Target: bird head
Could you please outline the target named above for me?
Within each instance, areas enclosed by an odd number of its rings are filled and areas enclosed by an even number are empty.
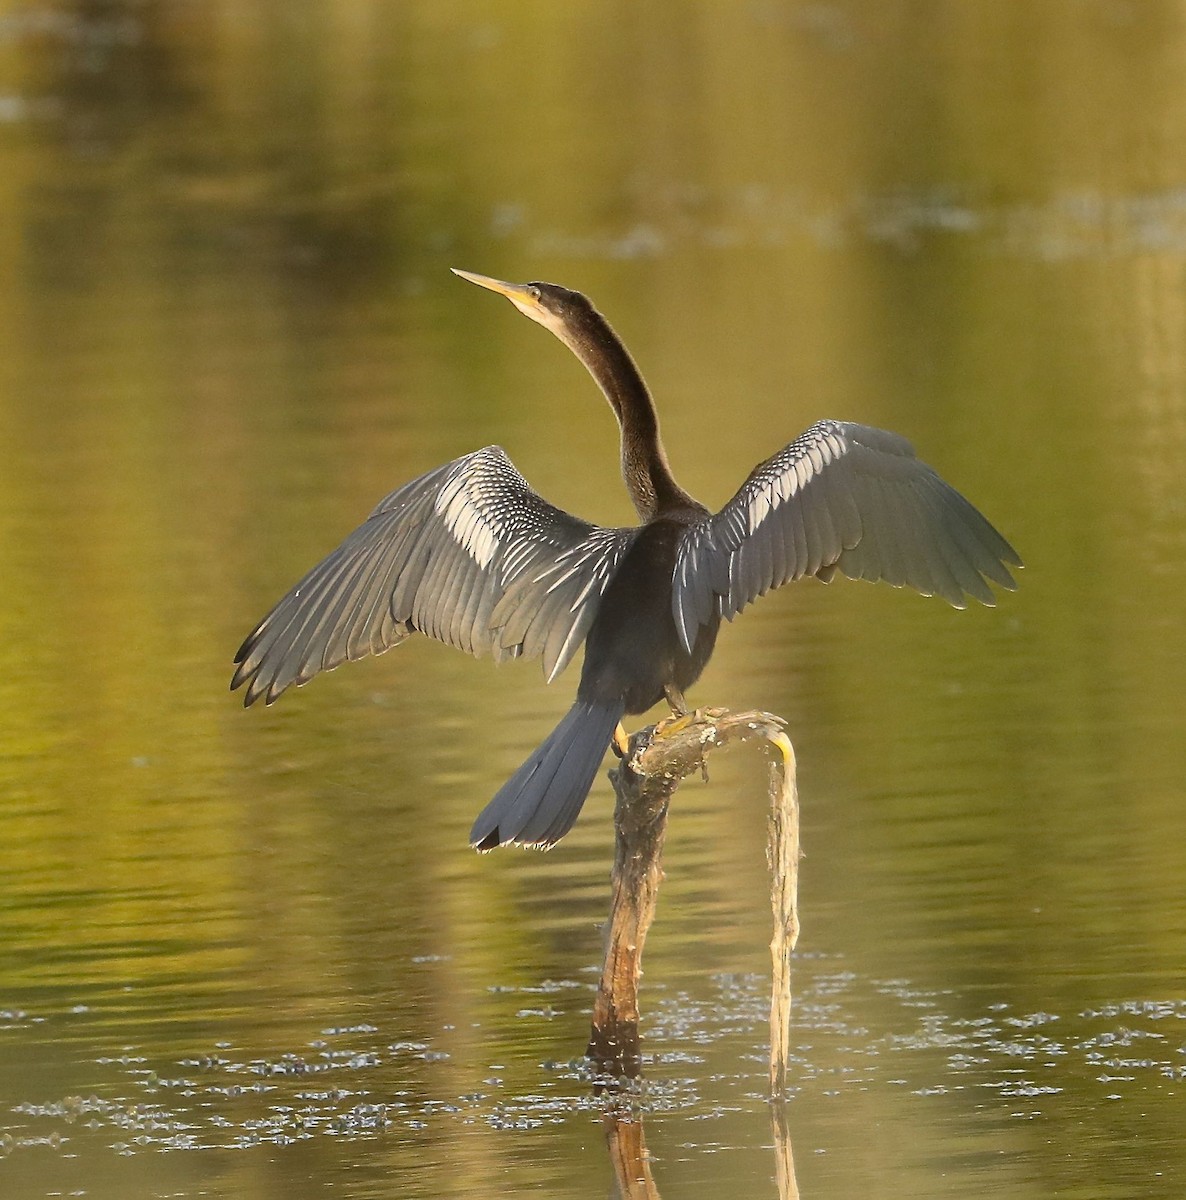
[[[507,282],[452,267],[453,273],[466,280],[504,296],[523,314],[546,328],[571,348],[583,331],[602,320],[589,300],[582,294],[557,284],[538,281],[522,284]]]

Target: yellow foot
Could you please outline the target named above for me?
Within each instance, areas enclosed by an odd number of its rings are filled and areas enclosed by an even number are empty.
[[[678,715],[674,715],[657,722],[654,728],[654,738],[671,736],[678,733],[697,720],[700,714],[697,712],[685,713]]]
[[[713,722],[728,714],[729,709],[718,707],[695,708],[692,712],[678,712],[657,722],[654,729],[654,737],[670,736],[680,732],[694,722],[707,720]]]
[[[614,752],[619,758],[624,760],[627,756],[629,747],[629,738],[621,722],[619,720],[614,731],[611,742],[611,747]]]

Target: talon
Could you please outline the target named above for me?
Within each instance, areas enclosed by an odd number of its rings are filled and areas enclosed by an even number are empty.
[[[629,739],[621,722],[619,721],[612,736],[611,743],[611,748],[616,755],[621,759],[626,759],[629,747]]]
[[[676,734],[691,725],[696,720],[696,714],[684,712],[664,719],[656,723],[654,737],[666,737]]]

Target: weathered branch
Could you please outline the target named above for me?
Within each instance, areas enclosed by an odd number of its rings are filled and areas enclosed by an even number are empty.
[[[775,960],[775,989],[772,1000],[771,1086],[780,1090],[785,1079],[789,1032],[789,957],[797,932],[796,891],[798,840],[793,754],[780,718],[764,712],[731,713],[720,709],[707,709],[639,731],[631,740],[626,758],[610,775],[616,794],[615,817],[616,841],[611,912],[607,925],[605,961],[594,1008],[588,1056],[613,1073],[635,1078],[640,1067],[638,986],[643,945],[655,912],[662,875],[661,859],[670,798],[684,777],[702,768],[711,749],[760,736],[777,744],[783,760],[773,768],[769,858],[774,876],[775,936],[770,947]]]
[[[771,873],[771,902],[773,914],[773,933],[770,947],[772,962],[772,982],[770,1020],[771,1038],[769,1068],[770,1096],[782,1099],[785,1089],[790,1037],[791,988],[791,958],[799,933],[797,902],[798,866],[800,855],[799,822],[795,757],[792,745],[784,733],[780,731],[770,738],[781,752],[781,762],[771,763],[770,776],[771,812],[769,822],[767,857]]]

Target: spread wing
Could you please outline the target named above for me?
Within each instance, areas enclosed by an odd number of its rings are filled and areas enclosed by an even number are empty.
[[[381,653],[416,631],[479,656],[489,653],[496,658],[542,656],[549,681],[564,668],[584,639],[609,580],[635,533],[633,529],[605,529],[577,519],[548,503],[531,488],[500,447],[486,447],[426,474],[386,496],[365,523],[311,570],[273,607],[236,653],[232,690],[246,684],[245,706],[264,696],[269,705],[291,684],[301,684],[343,662]]]
[[[756,469],[721,511],[689,529],[676,561],[672,611],[684,645],[691,650],[698,628],[717,609],[729,620],[769,589],[810,574],[829,581],[837,570],[847,576],[911,587],[925,595],[938,594],[962,609],[968,595],[990,606],[995,601],[987,579],[1012,590],[1016,585],[1005,564],[1022,566],[1019,556],[976,508],[916,457],[910,443],[895,434],[850,422],[820,421]]]

